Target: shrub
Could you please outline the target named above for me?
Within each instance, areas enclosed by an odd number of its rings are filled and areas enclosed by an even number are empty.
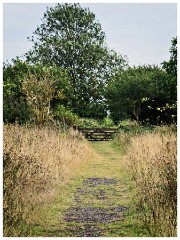
[[[83,118],[79,119],[78,124],[79,127],[90,128],[97,128],[95,127],[103,128],[107,128],[114,127],[114,123],[113,120],[108,117],[106,117],[101,120],[99,120],[91,118]]]
[[[69,126],[76,126],[78,124],[79,120],[79,119],[78,115],[77,115],[70,110],[67,109],[63,106],[61,105],[60,104],[54,112],[53,115],[54,115],[54,119],[62,124],[64,127]]]
[[[81,118],[78,123],[79,128],[80,127],[84,127],[87,128],[85,127],[89,128],[88,127],[90,128],[93,127],[91,128],[95,127],[99,127],[100,125],[99,121],[95,119],[91,118]]]
[[[107,128],[114,127],[114,123],[112,119],[107,116],[107,117],[104,118],[101,123],[102,127]]]

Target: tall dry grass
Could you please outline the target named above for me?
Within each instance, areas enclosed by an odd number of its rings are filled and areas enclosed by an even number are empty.
[[[4,136],[3,149],[3,215],[4,236],[28,236],[30,231],[28,223],[30,220],[30,214],[35,205],[41,204],[51,199],[58,190],[59,187],[66,183],[70,177],[78,171],[83,163],[91,160],[97,156],[88,144],[79,133],[71,130],[63,133],[49,127],[36,128],[38,127],[31,128],[27,126],[11,125],[5,125],[3,131]]]
[[[153,133],[147,133],[143,135],[136,136],[131,138],[131,142],[127,150],[127,157],[130,163],[130,166],[132,170],[133,178],[136,183],[138,204],[137,205],[137,210],[140,214],[140,219],[149,231],[151,236],[171,237],[177,235],[176,229],[177,221],[177,150],[177,145],[176,134],[164,128],[160,128]]]

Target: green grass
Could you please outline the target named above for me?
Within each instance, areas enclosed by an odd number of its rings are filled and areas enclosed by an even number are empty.
[[[119,191],[120,195],[119,197],[115,196],[111,193],[112,189],[108,189],[108,186],[102,186],[101,189],[106,191],[106,192],[109,197],[105,200],[97,199],[92,197],[91,193],[81,196],[82,206],[87,206],[91,203],[91,206],[104,208],[110,206],[127,206],[131,208],[126,214],[123,221],[106,224],[97,224],[104,229],[104,236],[109,237],[140,237],[147,236],[146,232],[136,219],[136,214],[133,210],[134,200],[134,188],[133,183],[131,180],[127,164],[125,158],[120,151],[119,148],[114,145],[112,141],[108,142],[92,142],[92,147],[96,149],[101,158],[86,164],[79,172],[77,176],[72,179],[64,186],[60,188],[56,198],[47,204],[36,208],[34,215],[35,222],[32,228],[31,236],[54,237],[64,237],[69,236],[69,231],[67,228],[67,223],[63,219],[64,211],[74,204],[74,195],[79,187],[82,187],[83,180],[87,178],[115,178],[121,181],[120,184],[115,185],[114,188]],[[73,222],[68,224],[72,228],[78,227],[78,223]],[[94,189],[96,192],[96,187]]]

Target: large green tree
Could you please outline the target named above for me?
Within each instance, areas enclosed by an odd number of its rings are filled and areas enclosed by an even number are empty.
[[[73,91],[71,98],[71,103],[72,109],[82,117],[96,117],[103,118],[106,114],[106,106],[104,96],[104,90],[109,80],[114,74],[125,66],[126,62],[125,58],[113,51],[108,49],[105,43],[105,35],[101,28],[100,24],[96,19],[94,14],[87,8],[83,8],[78,4],[58,4],[53,8],[47,9],[42,20],[42,24],[38,26],[30,40],[34,43],[33,48],[26,54],[27,60],[33,63],[41,63],[45,65],[50,65],[55,64],[68,70]]]
[[[149,87],[149,80],[148,76],[147,69],[146,67],[132,67],[134,68],[129,68],[126,70],[120,72],[113,77],[109,83],[107,88],[106,95],[108,106],[110,110],[111,116],[113,120],[117,121],[128,118],[131,118],[137,121],[139,120],[141,100],[149,95],[150,90]]]
[[[117,121],[128,118],[141,122],[153,124],[167,123],[171,123],[176,114],[176,82],[174,78],[173,78],[163,70],[155,66],[142,66],[130,68],[122,72],[122,71],[114,77],[110,81],[107,88],[106,94],[108,106],[110,110],[111,116],[113,120]]]

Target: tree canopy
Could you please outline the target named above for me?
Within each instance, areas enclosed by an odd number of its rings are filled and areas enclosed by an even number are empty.
[[[105,33],[102,31],[100,23],[95,19],[95,15],[88,8],[83,8],[78,4],[58,4],[53,8],[48,9],[44,15],[41,25],[37,27],[31,40],[34,44],[32,50],[26,54],[27,60],[33,63],[40,63],[44,65],[54,65],[67,69],[70,77],[70,80],[73,91],[71,98],[71,103],[72,109],[82,117],[97,117],[101,118],[106,115],[106,106],[103,95],[104,91],[104,88],[108,82],[110,77],[125,66],[126,62],[125,58],[113,51],[108,49],[105,42]]]
[[[162,64],[163,69],[165,69],[166,70],[168,74],[170,74],[175,77],[177,77],[177,37],[176,37],[172,39],[171,43],[172,43],[171,47],[169,51],[171,55],[170,58],[170,60],[168,61],[164,61]]]
[[[172,77],[163,70],[156,66],[140,66],[138,67],[129,68],[126,70],[122,71],[112,78],[107,87],[106,95],[108,106],[110,110],[111,116],[115,121],[117,121],[130,118],[139,122],[152,124],[171,123],[176,116],[176,79]]]
[[[105,34],[102,30],[100,23],[96,19],[94,14],[87,8],[83,8],[78,4],[57,4],[55,7],[47,9],[42,20],[42,23],[38,26],[30,40],[34,43],[31,50],[25,54],[26,58],[24,62],[18,59],[13,60],[13,64],[4,64],[3,71],[4,122],[12,123],[16,121],[23,123],[30,121],[42,124],[50,120],[56,120],[66,125],[72,125],[79,121],[79,117],[85,119],[86,125],[88,122],[87,118],[90,118],[89,123],[95,121],[107,123],[104,125],[112,124],[111,119],[116,122],[130,118],[144,124],[156,124],[176,122],[177,110],[177,37],[172,39],[172,44],[170,50],[170,57],[169,61],[164,61],[161,67],[153,65],[133,67],[129,67],[125,57],[108,48],[105,41]]]

